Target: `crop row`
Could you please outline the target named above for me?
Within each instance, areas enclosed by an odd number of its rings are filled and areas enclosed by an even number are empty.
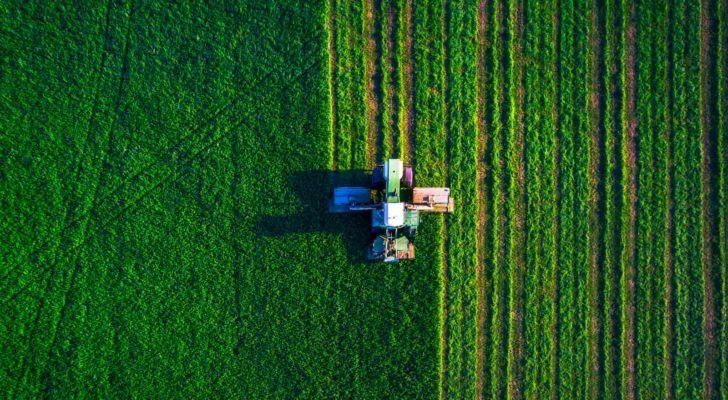
[[[353,168],[362,168],[366,167],[367,141],[367,136],[360,134],[365,132],[366,125],[364,97],[365,93],[365,70],[363,24],[363,12],[361,3],[341,1],[334,1],[331,7],[334,15],[332,28],[334,44],[334,56],[335,62],[331,74],[332,98],[334,113],[334,155],[336,164],[340,170],[347,170]]]
[[[558,101],[558,128],[556,135],[558,162],[558,184],[557,188],[559,199],[557,206],[558,227],[556,248],[557,256],[558,314],[558,345],[557,366],[558,384],[557,393],[563,397],[583,397],[586,389],[587,365],[586,355],[587,349],[587,323],[586,281],[588,241],[586,205],[588,201],[588,180],[585,174],[588,170],[587,146],[589,115],[586,101],[588,97],[588,85],[587,64],[588,60],[586,29],[589,15],[586,2],[568,1],[561,4],[559,24],[559,42],[558,67],[560,71]]]
[[[494,4],[488,25],[492,26],[487,39],[490,43],[489,56],[492,65],[491,86],[485,89],[492,91],[489,131],[491,162],[489,168],[492,181],[491,213],[492,221],[489,236],[493,242],[486,257],[489,261],[491,271],[486,278],[490,278],[492,290],[485,295],[484,307],[491,308],[489,320],[485,321],[486,328],[483,333],[486,337],[485,344],[483,390],[483,397],[502,398],[506,396],[507,380],[508,321],[509,312],[508,307],[508,277],[509,265],[507,257],[509,230],[508,219],[509,205],[508,200],[509,176],[506,167],[506,131],[508,112],[510,105],[508,98],[508,72],[510,68],[509,45],[509,26],[510,12],[506,2],[499,1]]]
[[[476,9],[477,4],[475,0],[447,1],[445,12],[448,16],[445,27],[446,41],[446,130],[448,138],[450,180],[449,185],[453,193],[457,193],[457,213],[449,217],[449,225],[447,241],[448,266],[447,309],[447,331],[445,391],[459,396],[475,397],[475,379],[476,334],[475,330],[476,302],[475,272],[477,263],[476,236],[478,214],[477,193],[477,130],[475,119],[477,103],[476,82],[477,50],[475,44],[477,14],[467,11]]]
[[[526,123],[526,191],[528,195],[527,216],[527,248],[528,272],[526,282],[525,331],[526,341],[524,393],[529,398],[549,398],[555,385],[552,359],[555,353],[556,311],[555,303],[557,294],[555,277],[556,221],[557,194],[555,189],[556,181],[556,144],[557,87],[556,76],[558,72],[556,46],[557,42],[556,13],[553,2],[541,2],[529,8],[529,24],[526,33],[526,57],[533,61],[533,66],[525,70],[525,85],[528,89],[525,102],[525,110],[540,110],[540,112],[525,112]]]
[[[674,101],[672,115],[673,124],[674,206],[674,232],[675,236],[674,265],[676,292],[676,319],[674,328],[676,335],[675,388],[676,397],[698,398],[702,391],[702,334],[702,292],[700,260],[700,209],[695,202],[700,196],[700,174],[699,105],[699,65],[694,61],[699,59],[699,28],[699,4],[695,3],[675,5],[674,21],[688,21],[684,24],[675,24],[673,47],[675,53],[673,83]]]
[[[639,167],[637,180],[638,192],[637,260],[636,265],[637,274],[636,325],[636,363],[637,397],[644,398],[665,393],[664,332],[664,295],[665,291],[664,268],[666,202],[666,158],[668,150],[664,138],[666,127],[665,103],[666,83],[666,42],[667,16],[665,8],[657,8],[648,3],[639,5],[637,12],[640,17],[637,23],[637,58],[644,67],[639,70],[637,77],[638,88],[637,117],[640,122],[637,146],[639,150],[637,161]]]
[[[717,16],[718,20],[718,66],[717,80],[718,90],[718,161],[720,176],[718,180],[720,189],[718,194],[719,200],[718,225],[719,229],[720,265],[728,265],[728,119],[728,6],[723,2],[718,2]],[[722,323],[719,349],[721,368],[720,376],[721,388],[720,394],[722,398],[728,398],[728,268],[721,268],[721,280],[723,285],[720,289],[722,300],[720,314]]]
[[[603,317],[604,325],[604,394],[606,398],[613,398],[619,395],[619,339],[621,332],[618,313],[619,301],[619,266],[620,242],[621,230],[618,222],[621,211],[621,202],[618,196],[621,189],[620,184],[622,171],[617,159],[618,150],[620,146],[620,100],[617,84],[620,64],[617,57],[621,52],[621,42],[617,40],[621,27],[620,8],[612,1],[606,1],[605,6],[606,13],[604,34],[605,82],[604,116],[605,136],[605,167],[604,180],[605,214],[604,297]]]

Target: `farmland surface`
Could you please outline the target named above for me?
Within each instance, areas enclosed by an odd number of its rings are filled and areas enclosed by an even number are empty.
[[[728,398],[728,6],[725,0],[401,0],[241,1],[215,5],[112,0],[83,5],[0,1],[0,398],[194,398],[711,399]],[[392,156],[414,166],[417,186],[450,186],[455,197],[456,213],[424,217],[417,234],[416,261],[391,265],[365,263],[368,217],[325,214],[326,198],[334,184],[361,184],[366,170]]]

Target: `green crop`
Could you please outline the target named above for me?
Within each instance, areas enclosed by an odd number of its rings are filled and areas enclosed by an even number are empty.
[[[727,260],[728,12],[725,1],[527,0],[387,0],[301,2],[263,0],[222,5],[136,1],[79,5],[48,2],[0,2],[0,379],[0,392],[7,398],[415,398],[715,398],[728,396]],[[328,215],[325,205],[333,185],[367,185],[367,170],[393,156],[414,167],[416,186],[450,186],[456,205],[454,215],[423,215],[416,239],[416,261],[393,264],[367,263],[368,215]]]

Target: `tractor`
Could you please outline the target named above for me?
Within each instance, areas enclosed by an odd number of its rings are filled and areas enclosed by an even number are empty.
[[[367,250],[367,259],[373,261],[396,262],[400,260],[413,260],[415,255],[414,238],[420,219],[420,212],[451,213],[454,209],[454,202],[450,195],[450,189],[439,187],[414,188],[414,175],[412,167],[404,165],[400,159],[389,159],[382,165],[375,166],[371,174],[371,182],[369,187],[335,187],[327,208],[330,213],[371,212],[371,228],[372,240]]]

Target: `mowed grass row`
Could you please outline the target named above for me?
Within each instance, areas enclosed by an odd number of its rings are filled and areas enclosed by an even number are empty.
[[[527,253],[528,267],[526,276],[525,331],[526,341],[524,394],[528,398],[549,398],[555,386],[553,366],[556,349],[556,282],[554,273],[556,264],[555,254],[556,246],[556,211],[558,199],[556,191],[557,139],[555,135],[557,111],[557,55],[556,51],[557,37],[556,3],[552,1],[529,3],[529,22],[526,32],[526,57],[533,61],[533,66],[525,69],[525,84],[528,89],[525,102],[526,136],[526,191],[528,196],[527,215]]]
[[[640,17],[637,22],[637,56],[641,67],[638,71],[637,117],[640,123],[637,146],[639,150],[637,162],[639,166],[637,181],[638,193],[637,259],[636,263],[637,283],[636,316],[636,362],[637,398],[647,398],[665,394],[665,355],[664,351],[665,317],[665,251],[666,245],[665,224],[667,200],[666,180],[668,144],[665,138],[666,127],[665,106],[667,72],[666,68],[667,52],[666,42],[667,32],[667,9],[648,2],[639,5],[637,12]]]
[[[414,165],[416,169],[416,181],[418,186],[443,186],[447,184],[447,138],[445,134],[445,80],[444,3],[439,0],[430,0],[422,2],[413,2],[412,27],[413,34],[414,126]],[[439,304],[438,359],[437,363],[439,375],[437,392],[446,397],[446,359],[448,339],[447,324],[447,299],[448,281],[445,248],[445,224],[443,215],[425,215],[418,230],[417,255],[414,265],[415,271],[425,270],[429,272],[435,266],[439,296]]]
[[[558,330],[558,394],[565,397],[584,397],[587,389],[588,369],[587,357],[588,353],[587,328],[588,316],[587,288],[588,254],[588,227],[589,215],[586,207],[588,203],[588,131],[589,127],[588,90],[588,48],[586,27],[589,22],[589,12],[586,1],[568,1],[561,4],[560,17],[560,48],[559,61],[561,89],[559,95],[559,129],[557,133],[559,165],[558,177],[560,202],[558,210],[559,227],[558,238],[558,307],[559,311]]]
[[[674,174],[674,228],[675,232],[674,265],[676,294],[675,313],[676,352],[675,365],[675,393],[677,397],[696,398],[702,394],[703,363],[702,312],[702,294],[700,230],[700,208],[696,202],[700,197],[700,166],[699,113],[699,65],[694,61],[699,59],[700,43],[699,3],[675,3],[674,21],[686,21],[686,23],[675,23],[673,42],[674,59],[673,84],[674,97],[673,112],[673,134],[672,138]]]
[[[445,391],[452,396],[468,398],[475,397],[476,381],[475,375],[476,337],[476,291],[475,270],[477,261],[476,240],[478,211],[477,196],[477,130],[475,117],[477,112],[476,81],[477,56],[476,43],[477,14],[471,11],[476,9],[478,3],[473,0],[460,1],[447,1],[445,5],[446,21],[445,31],[446,39],[445,57],[446,89],[446,123],[449,171],[450,169],[449,185],[453,193],[457,193],[457,212],[448,218],[447,252],[448,256],[447,270],[448,284],[446,291],[447,311],[447,340],[445,362]]]
[[[490,291],[486,293],[483,307],[490,309],[489,318],[485,322],[484,336],[485,354],[483,376],[483,398],[502,398],[506,396],[507,382],[508,327],[509,303],[508,299],[509,285],[508,275],[509,265],[507,257],[509,230],[508,220],[509,210],[508,195],[510,176],[506,168],[507,148],[506,134],[510,104],[508,92],[509,85],[508,74],[511,67],[511,59],[508,52],[510,37],[508,29],[510,14],[507,2],[500,1],[494,3],[488,24],[493,27],[487,33],[490,46],[485,56],[490,58],[492,67],[491,86],[486,87],[492,101],[489,121],[490,155],[491,164],[487,167],[491,171],[492,187],[492,199],[485,199],[491,203],[492,220],[487,237],[493,238],[492,245],[485,257],[491,268],[486,274],[486,279],[491,281]]]
[[[298,110],[323,109],[323,75],[306,76],[308,83],[288,92],[289,81],[322,58],[320,30],[305,32],[272,8],[236,9],[231,13],[182,7],[164,9],[148,6],[129,7],[112,4],[107,22],[100,14],[97,28],[84,33],[97,33],[107,54],[101,70],[98,106],[88,123],[93,147],[81,148],[77,167],[84,191],[70,187],[68,215],[81,215],[87,231],[73,225],[58,239],[72,244],[61,249],[57,261],[37,266],[51,269],[56,278],[40,296],[46,305],[26,309],[5,327],[23,334],[22,319],[36,322],[25,331],[33,351],[22,348],[22,340],[4,342],[3,346],[14,346],[18,366],[3,361],[3,371],[16,373],[2,387],[12,397],[42,392],[63,397],[82,392],[95,398],[203,393],[212,396],[237,396],[245,391],[245,382],[231,383],[230,378],[240,375],[241,368],[233,355],[244,354],[238,344],[236,301],[232,270],[260,271],[247,264],[233,264],[230,237],[233,170],[227,139],[256,106],[266,115],[267,126],[282,127],[271,110],[276,108],[283,90],[290,101],[289,115],[305,116],[301,125],[316,126],[326,115],[302,114]],[[240,117],[231,128],[206,125],[199,135],[213,145],[195,151],[196,157],[176,152],[174,142],[205,120],[215,106],[224,106],[240,89],[246,106],[234,110]],[[153,180],[136,182],[144,189],[121,187],[117,190],[128,195],[117,204],[127,212],[116,219],[104,214],[104,201],[90,195],[116,190],[117,184],[144,168],[168,168],[170,164],[177,167],[172,175],[155,175]],[[269,55],[278,51],[262,46],[259,53],[246,46],[245,36],[258,31],[263,45],[268,34],[289,39],[290,54]],[[273,85],[252,94],[242,90],[249,78],[278,65]],[[59,129],[71,141],[86,138],[86,125],[75,129]],[[37,8],[37,22],[57,23],[51,8]],[[205,16],[219,22],[215,30],[195,31],[202,23],[194,16]],[[295,9],[302,21],[323,16],[322,9]],[[62,119],[67,111],[46,109],[43,114],[50,124]],[[296,143],[294,147],[318,151],[319,160],[325,162],[323,146],[307,147],[307,143]],[[242,25],[236,16],[253,13],[261,17]],[[49,48],[61,51],[73,45],[48,42]],[[36,71],[51,72],[56,65],[47,61]],[[272,32],[273,20],[286,25],[287,30]],[[247,143],[261,142],[251,129]],[[67,159],[49,153],[47,158],[61,163]],[[251,236],[251,228],[237,232],[243,238]],[[324,136],[306,141],[325,145]],[[61,188],[76,183],[69,178],[60,183]],[[30,166],[15,166],[14,171],[25,172]],[[246,214],[251,224],[260,214]],[[32,281],[31,294],[42,285]],[[167,158],[154,161],[157,154],[166,154]],[[284,58],[289,62],[285,69],[279,68]],[[304,137],[292,131],[288,137]],[[168,20],[185,22],[170,25]],[[51,214],[47,218],[64,220]],[[176,164],[177,157],[187,161]]]
[[[379,4],[380,42],[380,55],[377,60],[381,74],[381,128],[382,132],[381,145],[382,160],[399,155],[398,147],[398,133],[397,133],[399,94],[395,89],[399,86],[398,81],[396,58],[398,43],[395,36],[396,34],[398,15],[404,2],[400,1],[383,1]]]

